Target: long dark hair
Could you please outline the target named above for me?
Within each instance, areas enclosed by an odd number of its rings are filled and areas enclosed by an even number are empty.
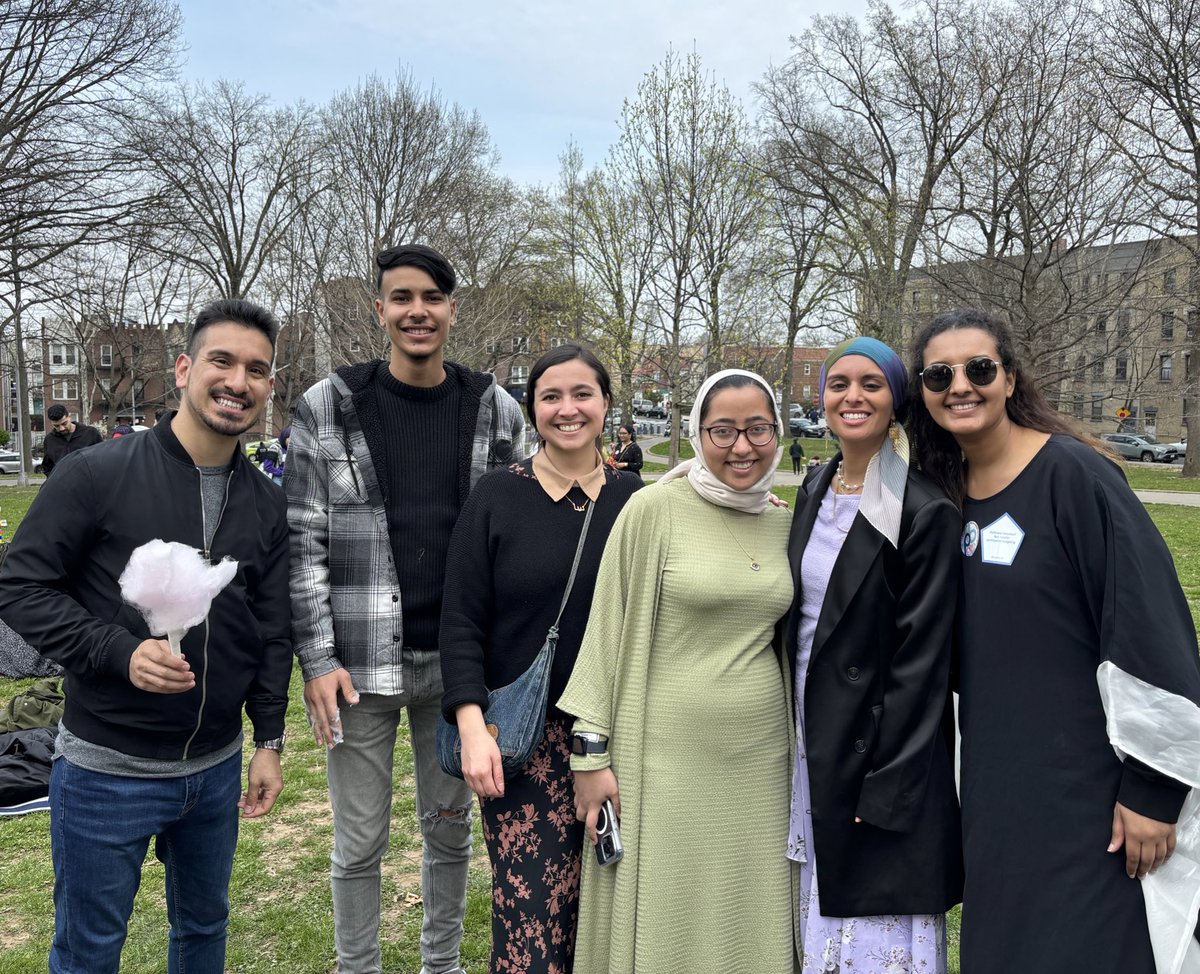
[[[909,413],[906,424],[912,455],[919,467],[961,508],[964,495],[964,468],[962,452],[954,436],[934,421],[924,402],[920,373],[924,367],[924,354],[929,341],[944,332],[960,329],[978,329],[993,338],[1003,370],[1014,378],[1013,394],[1006,399],[1006,410],[1009,420],[1018,426],[1050,434],[1058,433],[1073,437],[1111,458],[1111,452],[1099,441],[1082,433],[1047,401],[1020,364],[1014,338],[1008,325],[998,318],[978,309],[967,308],[954,310],[935,317],[916,335],[911,346]]]

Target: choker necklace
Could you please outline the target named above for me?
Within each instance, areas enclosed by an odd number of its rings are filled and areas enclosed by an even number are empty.
[[[866,483],[854,484],[850,484],[845,481],[843,477],[844,461],[839,461],[836,473],[836,478],[838,485],[838,493],[855,493],[861,491]]]
[[[761,565],[757,559],[747,551],[731,528],[728,523],[723,509],[720,509],[721,515],[721,522],[729,535],[738,547],[749,561],[751,570],[757,572],[761,570]]]

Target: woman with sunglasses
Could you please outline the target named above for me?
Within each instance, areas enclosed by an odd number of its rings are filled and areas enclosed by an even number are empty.
[[[1200,680],[1195,629],[1167,547],[1113,458],[1097,443],[1077,433],[1045,400],[1018,362],[1008,326],[979,310],[961,310],[936,317],[915,339],[912,362],[916,397],[909,421],[920,466],[962,507],[961,564],[964,578],[956,642],[962,745],[961,789],[966,877],[962,921],[961,969],[975,974],[1084,972],[1153,973],[1200,970],[1200,949],[1193,938],[1200,887],[1196,785],[1200,785]]]
[[[635,495],[623,511],[606,548],[583,646],[559,707],[576,716],[573,756],[577,811],[593,838],[601,804],[611,799],[617,813],[625,858],[603,867],[592,854],[584,857],[575,974],[755,973],[792,974],[794,961],[792,867],[785,857],[789,727],[785,663],[772,644],[776,625],[792,601],[792,585],[785,551],[790,513],[769,503],[770,487],[782,453],[778,435],[782,424],[770,388],[759,375],[728,369],[704,381],[691,414],[690,437],[697,458],[666,481]]]
[[[826,359],[819,377],[823,409],[842,450],[825,466],[806,478],[788,545],[797,595],[785,632],[795,672],[797,726],[788,856],[801,864],[800,911],[804,973],[838,970],[875,974],[894,971],[946,971],[945,911],[961,899],[962,867],[948,690],[953,610],[960,587],[955,556],[959,529],[956,509],[929,480],[909,467],[908,444],[902,426],[908,389],[905,366],[893,350],[875,338],[857,337],[838,344]]]

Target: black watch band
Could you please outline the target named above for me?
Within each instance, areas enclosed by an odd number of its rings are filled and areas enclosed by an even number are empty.
[[[575,732],[571,739],[571,753],[575,755],[583,755],[605,753],[608,747],[608,739],[603,735],[593,732]]]

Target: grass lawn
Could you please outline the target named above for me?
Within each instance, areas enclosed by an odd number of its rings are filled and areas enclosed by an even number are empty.
[[[327,974],[335,968],[328,873],[332,828],[324,771],[324,753],[311,741],[300,701],[302,687],[298,671],[292,681],[292,704],[287,719],[289,742],[284,759],[285,789],[274,811],[264,819],[243,823],[231,887],[232,914],[227,970],[239,974]],[[47,814],[0,820],[0,949],[4,974],[32,974],[44,971],[53,928],[52,887]],[[385,971],[418,971],[418,943],[421,914],[419,891],[420,841],[413,797],[412,767],[406,727],[402,726],[396,760],[397,781],[391,845],[384,862],[382,939]],[[148,855],[123,960],[126,971],[165,972],[167,919],[162,888],[163,870],[152,854]],[[1200,626],[1200,508],[1149,504],[1148,511],[1170,547],[1195,620]],[[486,971],[489,941],[490,881],[486,855],[476,826],[476,854],[472,864],[464,947],[465,968],[474,974]],[[0,513],[12,522],[30,501],[13,493],[17,488],[0,488]],[[949,915],[950,972],[958,972],[958,909]],[[0,680],[0,702],[33,681]],[[777,492],[794,505],[796,487],[783,485]]]
[[[664,472],[668,469],[667,460],[670,451],[669,442],[664,441],[653,446],[644,454],[645,460],[643,468],[644,473]],[[814,454],[823,462],[836,453],[838,448],[834,441],[814,438],[800,438],[805,451],[805,464]],[[787,450],[791,442],[790,438],[784,441],[784,452],[777,469],[791,472],[791,460]],[[680,460],[689,459],[695,455],[689,439],[683,438],[680,442]],[[651,459],[650,454],[661,458],[661,462]]]
[[[1163,490],[1200,492],[1200,478],[1184,478],[1179,475],[1183,465],[1159,465],[1125,464],[1126,477],[1133,488],[1139,490]]]

